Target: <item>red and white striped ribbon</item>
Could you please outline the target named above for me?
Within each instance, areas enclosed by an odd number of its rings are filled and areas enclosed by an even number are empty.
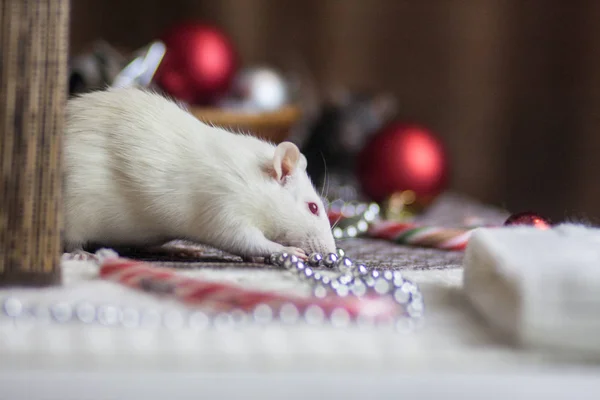
[[[189,306],[200,307],[212,312],[226,312],[238,309],[249,312],[259,305],[266,304],[276,311],[285,304],[291,303],[302,313],[312,305],[318,305],[328,316],[336,309],[344,309],[352,319],[361,316],[367,316],[374,319],[395,317],[404,314],[404,309],[388,296],[364,297],[346,296],[348,297],[328,296],[324,298],[306,297],[296,297],[275,292],[267,292],[247,289],[231,284],[208,281],[184,276],[170,269],[156,266],[149,263],[116,257],[101,260],[100,277],[115,282],[140,290],[173,298]]]

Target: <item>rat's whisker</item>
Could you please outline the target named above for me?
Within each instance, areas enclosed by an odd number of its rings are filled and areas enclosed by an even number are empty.
[[[323,154],[323,152],[320,152],[321,157],[323,161],[324,171],[324,176],[321,191],[321,196],[323,199],[323,195],[325,191],[325,198],[328,198],[328,183],[327,166],[325,158]]]
[[[342,218],[341,214],[337,219],[332,226],[332,229],[334,229],[340,221]]]

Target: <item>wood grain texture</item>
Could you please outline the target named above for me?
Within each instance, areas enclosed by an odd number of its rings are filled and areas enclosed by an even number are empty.
[[[0,285],[14,284],[21,285],[43,285],[57,283],[60,279],[60,257],[62,248],[62,209],[61,186],[63,116],[66,97],[69,15],[69,0],[0,0],[0,38],[1,42],[0,83],[0,179],[1,184],[0,203]]]

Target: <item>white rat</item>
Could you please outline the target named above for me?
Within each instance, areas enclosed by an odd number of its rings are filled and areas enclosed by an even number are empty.
[[[234,133],[203,123],[176,103],[156,93],[136,88],[122,88],[88,93],[68,100],[66,112],[66,130],[64,138],[64,180],[65,250],[72,253],[83,252],[84,245],[92,243],[110,247],[119,246],[147,247],[160,245],[175,239],[183,239],[212,246],[247,259],[284,251],[304,258],[311,252],[330,253],[337,249],[323,204],[306,172],[306,158],[293,143],[284,142],[276,146],[252,136]]]

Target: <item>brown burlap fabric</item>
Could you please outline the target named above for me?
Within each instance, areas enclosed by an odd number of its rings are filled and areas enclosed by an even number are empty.
[[[400,245],[382,240],[360,238],[339,241],[338,246],[346,250],[349,257],[365,263],[372,268],[414,269],[412,270],[457,268],[461,265],[463,253],[424,248],[420,248]],[[449,227],[463,226],[467,219],[478,218],[478,223],[489,224],[498,224],[503,222],[508,214],[494,208],[483,205],[463,196],[450,193],[440,197],[418,221],[426,224]],[[159,265],[175,268],[274,268],[270,265],[251,263],[245,263],[238,257],[227,254],[212,248],[177,242],[177,246],[184,246],[188,248],[198,248],[201,252],[198,257],[178,257],[174,255],[163,255],[156,253],[145,254],[120,251],[121,255],[142,260],[152,261]]]

